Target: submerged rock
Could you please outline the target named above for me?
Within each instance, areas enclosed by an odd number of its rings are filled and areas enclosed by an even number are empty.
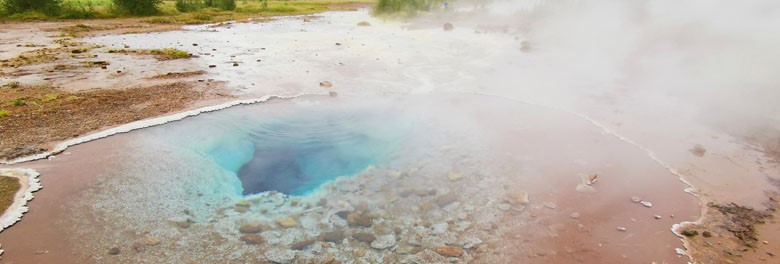
[[[323,81],[319,83],[320,87],[325,88],[329,88],[333,86],[333,84],[329,81]]]
[[[455,28],[454,27],[451,23],[446,23],[443,25],[443,29],[446,31],[451,31]]]
[[[451,181],[457,181],[463,179],[464,176],[460,173],[456,172],[449,172],[447,178]]]
[[[312,239],[308,239],[300,241],[294,243],[291,245],[291,249],[296,250],[302,250],[316,242],[316,240]]]
[[[253,245],[262,244],[264,240],[263,239],[260,235],[256,234],[246,234],[240,236],[240,240],[245,242],[247,244]]]
[[[161,240],[155,237],[150,235],[146,235],[142,240],[143,244],[148,245],[156,245],[161,243]]]
[[[372,242],[371,245],[372,248],[381,250],[389,248],[395,245],[396,243],[396,239],[394,234],[388,234],[390,235],[385,235],[377,237],[377,239]]]
[[[362,242],[370,243],[376,240],[376,236],[370,233],[353,233],[352,236],[355,239]]]
[[[370,26],[372,25],[368,22],[366,21],[362,21],[357,24],[359,26]]]
[[[257,233],[263,230],[259,224],[243,224],[238,229],[240,233]]]
[[[343,230],[333,230],[335,231],[328,232],[321,234],[320,239],[327,242],[341,243],[346,237],[346,236]]]
[[[367,214],[362,211],[354,211],[356,212],[349,213],[346,218],[347,221],[350,227],[351,226],[370,227],[373,223],[373,219],[374,218]]]
[[[294,219],[290,217],[288,217],[286,218],[277,220],[276,223],[285,228],[287,228],[294,227],[298,225],[298,222]]]
[[[463,253],[464,252],[462,248],[461,247],[453,246],[443,246],[435,248],[435,252],[439,254],[446,257],[460,257]]]
[[[275,263],[280,263],[284,264],[292,262],[296,255],[296,251],[292,250],[282,249],[272,249],[267,251],[264,255],[266,259]]]
[[[438,197],[433,201],[440,207],[444,207],[458,200],[459,197],[457,193],[453,192],[452,192],[445,194]]]

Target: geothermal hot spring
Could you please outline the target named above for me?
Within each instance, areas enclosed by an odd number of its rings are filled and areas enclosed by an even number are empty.
[[[752,87],[773,82],[752,69],[775,69],[762,62],[720,69],[744,50],[761,50],[760,42],[733,30],[754,24],[717,24],[717,12],[683,12],[691,7],[626,4],[543,4],[538,1],[517,6],[510,1],[499,1],[487,7],[456,6],[456,11],[409,22],[385,21],[370,16],[367,11],[325,13],[314,19],[288,17],[271,21],[185,27],[182,31],[104,36],[87,39],[106,48],[181,48],[199,56],[190,62],[209,71],[204,78],[222,81],[241,104],[165,122],[154,119],[130,125],[157,124],[70,147],[56,158],[14,165],[33,168],[42,174],[44,188],[31,204],[31,212],[0,236],[7,260],[23,263],[628,263],[688,263],[682,241],[671,230],[674,225],[699,219],[703,201],[733,201],[757,207],[765,199],[766,179],[774,170],[760,152],[732,132],[766,121],[774,93]],[[111,66],[134,71],[152,67],[154,62],[132,64],[115,53]],[[703,54],[714,38],[733,45],[718,52]],[[456,21],[454,31],[441,30],[445,21]],[[710,95],[714,91],[723,96],[745,100],[726,100]],[[319,87],[320,81],[333,81],[332,88]],[[731,7],[730,16],[745,11]],[[106,254],[116,247],[122,254]],[[355,26],[369,20],[371,27]],[[270,100],[252,100],[275,94]]]

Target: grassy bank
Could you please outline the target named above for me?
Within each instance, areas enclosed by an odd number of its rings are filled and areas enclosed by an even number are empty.
[[[332,10],[344,10],[360,5],[372,5],[377,0],[342,0],[308,1],[289,0],[285,1],[267,1],[266,7],[261,0],[254,0],[236,1],[236,8],[232,10],[223,10],[215,8],[205,8],[189,12],[179,12],[175,6],[175,1],[167,0],[158,5],[158,12],[154,15],[144,17],[148,22],[164,24],[192,24],[209,23],[233,20],[239,20],[254,17],[286,15],[299,15],[312,14]],[[10,14],[4,12],[0,20],[7,21],[56,21],[72,19],[112,19],[137,17],[117,9],[111,0],[64,0],[61,5],[61,10],[56,14],[46,14],[40,11],[28,11],[20,13]]]
[[[0,215],[13,203],[14,197],[16,193],[21,187],[18,179],[13,177],[0,176]]]

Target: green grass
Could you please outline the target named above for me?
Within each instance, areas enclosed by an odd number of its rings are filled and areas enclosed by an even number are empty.
[[[21,187],[18,179],[13,177],[0,176],[0,212],[4,213],[7,208],[10,207],[13,202],[15,196]]]
[[[4,109],[0,110],[0,118],[4,118],[10,115],[11,112],[9,110],[5,110]]]
[[[188,58],[192,56],[186,51],[185,51],[172,48],[161,49],[154,49],[149,52],[152,54],[159,58],[158,59],[162,58],[168,60],[177,59]]]
[[[233,20],[237,20],[260,16],[295,15],[310,14],[327,11],[329,6],[343,4],[368,3],[374,3],[378,0],[331,0],[319,1],[297,0],[276,0],[268,1],[268,7],[263,7],[261,0],[236,0],[236,10],[222,10],[215,8],[205,8],[189,12],[180,12],[176,9],[174,0],[165,0],[158,7],[159,11],[156,15],[149,16],[147,22],[162,24],[193,24],[212,23]],[[43,20],[47,21],[67,19],[104,19],[133,17],[123,12],[118,11],[111,0],[63,0],[60,15],[49,15],[36,11],[28,11],[23,13],[0,15],[0,20],[33,21]]]

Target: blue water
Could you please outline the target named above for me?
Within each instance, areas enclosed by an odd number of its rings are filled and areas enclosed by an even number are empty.
[[[291,195],[304,195],[317,189],[320,185],[340,176],[349,176],[359,173],[371,165],[378,164],[394,154],[404,133],[403,125],[388,118],[387,113],[358,111],[352,110],[295,111],[266,118],[255,118],[234,122],[240,132],[228,133],[205,153],[222,168],[235,173],[241,182],[244,196],[269,191],[276,191]]]

